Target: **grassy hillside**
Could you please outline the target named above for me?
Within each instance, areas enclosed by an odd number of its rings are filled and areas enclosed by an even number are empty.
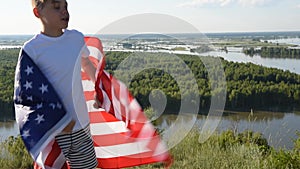
[[[217,169],[215,168],[224,169],[300,169],[300,139],[295,140],[295,148],[292,150],[276,150],[269,146],[265,138],[261,138],[261,134],[248,131],[241,133],[235,133],[229,130],[220,134],[215,134],[212,136],[204,143],[198,143],[199,135],[197,131],[190,132],[184,140],[170,150],[174,160],[174,162],[171,168],[178,169],[186,168],[191,169]],[[8,140],[0,145],[0,150],[3,154],[0,154],[0,165],[2,169],[12,169],[21,168],[23,169],[32,168],[32,161],[19,137],[17,138],[10,137]],[[153,169],[164,168],[163,164],[155,164],[133,167],[137,169]]]

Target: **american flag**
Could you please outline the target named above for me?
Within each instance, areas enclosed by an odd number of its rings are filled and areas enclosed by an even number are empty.
[[[70,122],[70,115],[66,113],[65,109],[58,95],[47,79],[43,74],[24,50],[23,50],[20,55],[18,64],[17,64],[15,85],[14,102],[15,103],[16,119],[19,126],[21,136],[27,149],[30,153],[33,159],[37,159],[41,151],[51,142],[52,142],[54,137],[62,130],[64,126]]]
[[[100,103],[100,107],[104,108],[104,111],[97,112],[97,110],[90,109],[91,131],[93,136],[96,154],[100,168],[122,168],[158,162],[165,162],[166,166],[171,166],[171,159],[166,147],[162,141],[151,123],[147,118],[138,102],[130,93],[126,86],[120,81],[104,70],[105,66],[105,57],[101,41],[99,39],[92,37],[86,37],[85,40],[88,47],[91,52],[90,56],[94,63],[98,65],[97,78],[95,88]],[[86,93],[86,100],[92,99],[92,93]],[[87,76],[83,76],[83,81],[88,80]],[[89,108],[92,108],[91,102]]]
[[[82,82],[87,105],[88,107],[91,125],[90,126],[99,168],[123,168],[158,162],[164,162],[168,168],[171,164],[171,159],[166,147],[155,130],[152,124],[148,120],[139,104],[129,92],[125,85],[116,79],[104,70],[105,66],[105,57],[101,41],[97,38],[93,37],[84,37],[90,53],[89,58],[97,69],[97,79],[96,84],[91,81],[86,74],[82,70]],[[35,160],[34,168],[37,169],[44,168],[44,166],[49,166],[53,168],[69,168],[58,145],[55,140],[51,140],[40,152]],[[95,109],[93,105],[95,92],[97,92],[97,95],[103,109]]]

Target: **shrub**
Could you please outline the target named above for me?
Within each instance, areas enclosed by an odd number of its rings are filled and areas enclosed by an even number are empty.
[[[253,131],[246,130],[243,132],[236,135],[233,130],[228,130],[221,133],[221,135],[219,137],[219,146],[223,149],[227,149],[225,148],[230,147],[236,144],[245,145],[247,146],[256,145],[258,146],[262,153],[266,154],[270,149],[270,147],[268,144],[267,139],[263,138],[262,134],[260,133],[253,133]]]
[[[26,149],[24,144],[20,136],[16,137],[10,136],[9,138],[2,143],[0,145],[0,152],[1,150],[0,159],[0,165],[2,169],[28,169],[32,168],[33,161],[32,160],[27,150]]]

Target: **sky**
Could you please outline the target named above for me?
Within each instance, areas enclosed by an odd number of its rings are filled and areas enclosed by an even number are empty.
[[[168,25],[171,32],[175,30],[180,26],[172,25],[172,18],[187,23],[197,29],[197,31],[205,33],[216,32],[238,32],[291,31],[300,31],[300,0],[111,0],[107,1],[101,0],[68,0],[70,17],[69,28],[78,30],[86,34],[105,33],[109,33],[109,26],[125,18],[123,25],[127,26],[128,31],[138,26],[144,25],[148,27],[147,31],[155,30],[162,25]],[[34,34],[39,32],[41,27],[40,21],[33,16],[30,0],[2,0],[0,8],[0,17],[1,21],[0,32],[1,35],[12,34]],[[150,18],[149,22],[145,23],[138,20],[134,20],[130,22],[126,22],[126,18],[130,18],[133,16],[139,16],[142,21],[144,16],[147,16],[146,21]],[[163,21],[155,24],[150,15],[143,14],[153,14],[153,19],[157,19],[161,16],[166,16]],[[187,28],[186,31],[193,31]],[[118,25],[120,30],[123,28]],[[183,23],[181,26],[186,27]],[[175,29],[171,30],[171,26]],[[104,28],[106,31],[102,31]]]

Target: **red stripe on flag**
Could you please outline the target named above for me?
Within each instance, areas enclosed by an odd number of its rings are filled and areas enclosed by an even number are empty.
[[[149,153],[143,153],[139,155],[126,156],[124,157],[119,157],[103,159],[104,158],[98,158],[98,163],[99,163],[98,167],[103,168],[110,169],[123,168],[135,166],[135,165],[132,164],[138,164],[140,165],[153,163],[158,162],[163,162],[160,160],[164,159],[167,164],[165,165],[169,165],[170,162],[171,164],[171,159],[168,155],[167,153],[158,155],[156,156],[149,156],[150,155]],[[147,159],[145,156],[148,156]]]
[[[145,141],[149,140],[149,142],[147,145],[148,148],[154,150],[158,143],[159,143],[160,139],[158,135],[156,136],[145,138],[138,138],[135,136],[130,135],[130,132],[124,132],[122,133],[111,134],[103,135],[98,135],[100,136],[94,135],[93,137],[94,143],[95,141],[95,146],[99,147],[112,146],[116,145],[132,143],[136,143],[140,141]]]
[[[104,135],[96,136],[94,134],[93,138],[95,147],[109,146],[123,144],[127,143],[131,143],[135,141],[135,138],[133,138],[126,136],[126,133],[117,133],[115,134]]]
[[[98,48],[102,54],[104,54],[103,47],[101,40],[97,38],[91,37],[85,37],[85,41],[87,46],[92,46]]]
[[[45,164],[45,165],[49,166],[53,166],[54,162],[55,162],[56,158],[57,157],[61,154],[61,150],[57,142],[55,140],[52,146],[52,148],[49,154],[46,159]]]
[[[85,91],[84,94],[86,101],[94,100],[95,98],[94,99],[95,95],[95,91]]]
[[[90,80],[90,79],[86,73],[85,72],[81,72],[82,80]]]
[[[99,60],[94,57],[91,57],[90,55],[89,59],[89,61],[90,59],[93,64],[96,69],[99,62]]]
[[[102,123],[109,122],[113,122],[120,121],[118,120],[112,115],[106,112],[102,112],[98,111],[100,112],[89,112],[90,122],[91,124],[95,123],[99,123],[104,122]]]

